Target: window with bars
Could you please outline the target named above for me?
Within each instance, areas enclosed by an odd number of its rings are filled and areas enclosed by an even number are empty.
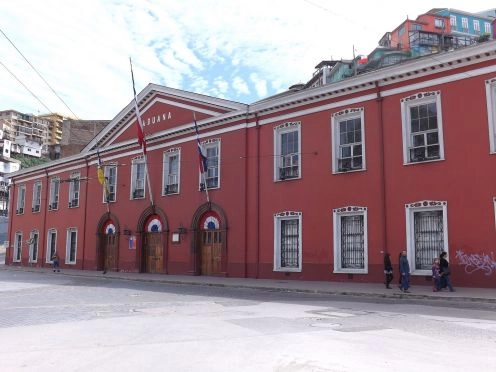
[[[179,193],[179,172],[180,154],[179,150],[172,150],[164,153],[164,159],[163,182],[163,195],[171,194],[175,194]]]
[[[141,158],[136,158],[132,160],[131,189],[131,199],[141,199],[145,197],[145,168],[144,157],[139,157]]]
[[[302,259],[302,247],[301,234],[302,230],[301,221],[301,212],[284,212],[275,215],[275,228],[274,271],[301,271]]]
[[[333,173],[346,172],[360,170],[364,169],[364,147],[363,136],[364,138],[363,124],[364,112],[362,108],[350,108],[333,114],[332,119],[333,147],[333,156],[332,161],[333,169]]]
[[[18,189],[17,201],[16,208],[16,214],[24,214],[25,210],[25,204],[26,186],[24,185],[20,185]]]
[[[80,188],[80,173],[78,172],[73,172],[70,177],[69,192],[69,208],[77,207],[79,206]]]
[[[39,233],[37,230],[33,230],[30,235],[29,244],[29,262],[34,263],[36,263],[38,259],[38,248],[39,242],[38,244],[39,237]]]
[[[433,258],[438,257],[440,253],[444,250],[444,237],[443,214],[442,210],[434,210],[436,211],[414,212],[415,266],[415,270],[431,270]]]
[[[220,187],[219,175],[220,141],[208,142],[208,141],[204,143],[204,147],[207,159],[207,168],[205,174],[205,178],[206,186],[208,189]]]
[[[60,183],[60,178],[56,177],[57,178],[52,178],[50,181],[50,196],[48,208],[50,210],[57,210],[58,208],[59,197]]]
[[[22,243],[23,236],[22,232],[16,232],[15,237],[14,243],[13,262],[19,262],[21,261],[22,253]]]
[[[363,207],[350,206],[333,210],[334,230],[334,272],[339,273],[368,273],[367,219],[367,209]]]
[[[36,181],[33,185],[33,191],[32,208],[32,212],[40,212],[41,204],[41,193],[42,185],[41,181]]]
[[[274,179],[279,181],[283,180],[301,178],[301,122],[288,122],[274,128],[274,151],[275,155],[274,160],[274,171],[275,175]]]
[[[56,250],[57,234],[56,230],[54,229],[50,229],[48,230],[47,239],[46,262],[51,263],[52,262],[52,258]]]
[[[442,251],[448,251],[447,218],[447,202],[443,201],[430,201],[428,200],[411,203],[406,205],[407,246],[407,251],[410,264],[412,270],[412,274],[425,275],[431,274],[431,270],[433,259],[439,256]]]
[[[70,228],[67,230],[66,251],[66,261],[64,261],[68,264],[75,264],[76,262],[77,250],[77,229],[75,228]]]
[[[439,160],[444,158],[441,106],[441,99],[440,92],[427,92],[416,94],[401,100],[402,104],[402,116],[404,148],[404,160],[405,164],[417,163],[426,161]]]
[[[103,202],[115,202],[116,200],[117,173],[117,164],[110,164],[105,166],[104,171],[105,180],[106,184],[106,189],[103,190]]]

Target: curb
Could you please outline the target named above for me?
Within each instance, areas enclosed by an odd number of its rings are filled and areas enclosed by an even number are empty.
[[[134,277],[131,278],[118,275],[120,273],[109,272],[108,275],[87,275],[69,271],[58,272],[57,275],[95,279],[118,280],[134,282],[153,283],[159,283],[177,285],[183,285],[226,288],[233,288],[248,289],[294,293],[302,293],[328,295],[357,297],[405,300],[420,300],[436,302],[444,301],[453,302],[495,304],[496,299],[492,298],[478,297],[464,297],[460,296],[454,297],[438,297],[430,295],[410,293],[385,293],[342,290],[331,290],[296,288],[289,288],[267,285],[246,284],[238,283],[218,283],[190,280],[181,281],[176,279],[158,278]],[[0,265],[0,270],[11,271],[31,272],[45,274],[52,274],[51,269],[44,269],[24,267],[16,267]]]

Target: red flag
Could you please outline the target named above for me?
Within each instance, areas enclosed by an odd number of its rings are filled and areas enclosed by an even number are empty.
[[[203,173],[207,171],[207,157],[204,152],[203,146],[201,144],[199,138],[199,134],[196,119],[194,119],[197,143],[199,158],[199,167],[200,173]]]
[[[136,91],[135,88],[134,76],[132,67],[131,58],[130,59],[131,73],[133,86],[135,110],[137,118],[137,137],[139,146],[141,147],[144,155],[146,155],[146,141],[144,135],[144,129],[141,117],[138,106],[137,97]]]

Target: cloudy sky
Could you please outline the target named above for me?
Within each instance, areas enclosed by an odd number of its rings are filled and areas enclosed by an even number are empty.
[[[330,0],[55,0],[0,0],[0,110],[12,109],[25,113],[41,114],[53,111],[83,119],[112,119],[133,97],[129,63],[132,57],[137,91],[142,90],[149,82],[244,103],[250,103],[287,89],[292,84],[309,81],[318,62],[328,59],[350,59],[354,54],[369,54],[386,31],[391,31],[408,17],[412,19],[434,7],[448,7],[473,12],[494,8],[496,4],[488,0],[467,1],[457,0],[419,0],[412,2],[358,0],[338,2]],[[32,69],[30,63],[43,78]]]

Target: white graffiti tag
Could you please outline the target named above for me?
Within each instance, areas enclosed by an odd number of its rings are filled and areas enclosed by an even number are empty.
[[[492,275],[494,269],[496,271],[496,262],[494,258],[493,252],[490,253],[490,256],[484,253],[480,254],[469,254],[465,253],[461,250],[456,251],[456,257],[460,264],[465,267],[465,273],[471,274],[477,271],[484,271],[486,276]]]

